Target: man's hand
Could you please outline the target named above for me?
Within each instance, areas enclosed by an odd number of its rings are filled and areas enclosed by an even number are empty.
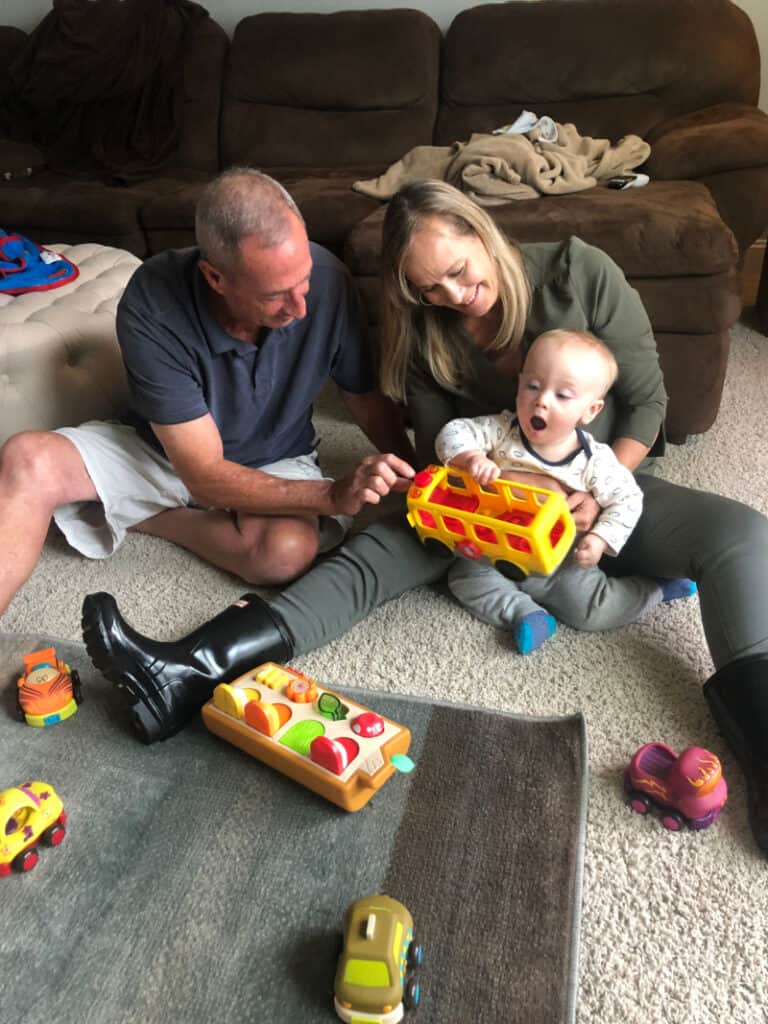
[[[592,533],[587,533],[578,542],[573,551],[573,557],[576,564],[582,567],[589,567],[597,564],[607,548],[606,542],[600,537]]]
[[[474,481],[481,485],[486,485],[491,483],[500,476],[500,468],[480,450],[470,450],[460,453],[451,460],[450,465],[468,473]]]
[[[407,490],[415,473],[414,469],[406,462],[393,454],[376,454],[365,457],[351,474],[333,482],[330,492],[335,514],[356,515],[365,503],[378,504],[382,498],[392,491],[403,492]]]
[[[567,498],[567,503],[573,517],[577,532],[586,532],[591,528],[601,509],[599,504],[589,492],[572,492]]]

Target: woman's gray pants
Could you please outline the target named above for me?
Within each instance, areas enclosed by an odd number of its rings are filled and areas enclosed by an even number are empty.
[[[689,577],[697,582],[704,629],[713,661],[718,669],[732,660],[752,654],[768,654],[768,519],[746,505],[718,496],[676,485],[657,477],[641,474],[636,478],[644,493],[644,513],[619,557],[609,560],[612,573],[650,577]],[[382,603],[412,588],[442,579],[453,558],[424,548],[402,513],[381,521],[355,535],[270,602],[294,638],[296,655],[310,651],[344,633]],[[579,601],[555,602],[547,608],[561,622],[579,628]]]

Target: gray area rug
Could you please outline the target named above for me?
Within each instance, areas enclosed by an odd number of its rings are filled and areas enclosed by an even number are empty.
[[[411,729],[414,773],[394,776],[361,812],[347,814],[214,736],[198,720],[174,739],[148,748],[133,738],[118,694],[92,668],[82,647],[40,635],[0,634],[0,659],[5,675],[0,712],[0,787],[41,779],[56,788],[68,815],[68,835],[58,848],[43,848],[36,869],[0,880],[0,943],[3,1022],[81,1024],[214,1021],[295,1024],[337,1020],[332,1007],[333,975],[344,908],[357,897],[382,890],[406,902],[425,950],[419,1024],[555,1024],[574,1020],[586,794],[586,748],[582,716],[533,718],[362,691],[354,696]],[[85,701],[71,719],[42,730],[15,721],[14,687],[23,654],[54,642],[58,655],[80,671]]]

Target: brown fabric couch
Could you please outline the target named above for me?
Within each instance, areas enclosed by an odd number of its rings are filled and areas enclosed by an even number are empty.
[[[264,13],[243,18],[234,31],[224,82],[220,126],[220,165],[251,164],[273,175],[287,186],[302,209],[311,238],[339,252],[351,226],[377,208],[378,203],[351,190],[354,180],[379,173],[405,150],[431,138],[437,111],[440,33],[433,20],[415,10],[370,11],[321,14]],[[192,244],[192,215],[198,189],[182,182],[176,190],[155,198],[141,212],[149,250],[155,252],[169,245]]]
[[[602,248],[618,262],[642,297],[654,327],[670,399],[666,430],[673,441],[706,430],[714,421],[720,401],[729,348],[729,329],[740,314],[739,256],[768,225],[768,117],[756,108],[760,77],[757,44],[748,16],[727,0],[554,0],[530,3],[522,1],[469,8],[458,15],[447,32],[442,56],[441,97],[433,144],[443,146],[512,122],[523,108],[576,126],[581,134],[614,140],[636,133],[651,144],[651,157],[642,169],[652,177],[648,187],[616,191],[601,187],[569,195],[509,203],[488,210],[509,236],[521,241],[555,241],[573,233]],[[355,226],[343,251],[371,310],[375,312],[382,210]]]
[[[433,20],[415,9],[350,11],[327,15],[274,13],[245,16],[230,41],[210,17],[197,25],[184,56],[185,117],[179,145],[160,170],[147,179],[122,186],[35,170],[31,176],[0,180],[0,224],[44,242],[98,241],[142,255],[193,242],[193,209],[202,184],[218,169],[239,162],[258,166],[282,180],[298,200],[312,237],[343,255],[360,286],[373,324],[376,319],[378,259],[382,204],[351,189],[352,181],[375,177],[416,145],[447,145],[513,121],[524,108],[576,126],[580,134],[617,141],[625,134],[639,134],[651,144],[648,187],[617,192],[600,187],[573,194],[511,203],[489,210],[510,236],[522,241],[559,239],[573,233],[603,248],[617,260],[646,303],[657,337],[670,397],[668,433],[674,441],[709,428],[717,412],[728,354],[728,330],[740,313],[738,269],[741,254],[768,225],[768,117],[756,108],[760,77],[758,45],[749,18],[729,0],[521,0],[469,8],[457,16],[443,40]],[[17,29],[0,28],[0,97],[5,67],[27,40]],[[0,141],[0,175],[13,158]]]

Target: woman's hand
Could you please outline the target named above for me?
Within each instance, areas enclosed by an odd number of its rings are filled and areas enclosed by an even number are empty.
[[[573,517],[577,532],[586,532],[591,528],[600,511],[600,505],[590,493],[574,491],[567,498],[567,503]]]

